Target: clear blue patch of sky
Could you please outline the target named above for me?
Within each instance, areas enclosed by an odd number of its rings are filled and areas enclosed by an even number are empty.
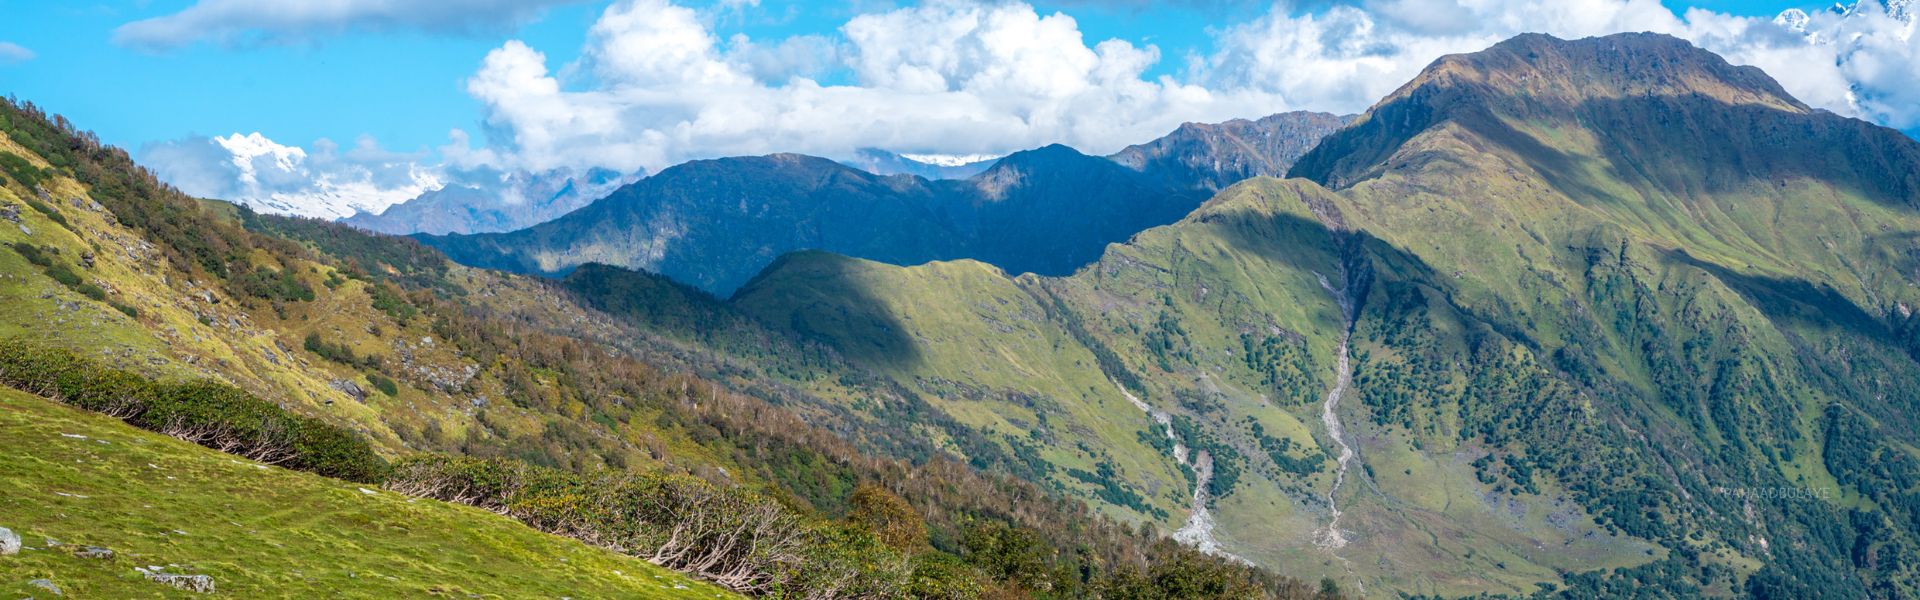
[[[202,42],[169,52],[153,53],[112,44],[112,30],[129,21],[176,12],[192,3],[188,0],[129,0],[116,2],[0,0],[0,40],[20,44],[38,54],[32,61],[0,66],[0,92],[29,100],[99,133],[106,141],[136,150],[143,144],[185,137],[257,131],[281,143],[307,145],[322,137],[350,147],[359,136],[371,135],[387,148],[406,152],[442,145],[451,127],[482,135],[480,106],[463,87],[486,53],[508,39],[519,39],[547,54],[549,68],[557,69],[576,58],[590,25],[609,2],[596,0],[551,9],[535,22],[493,35],[458,36],[402,31],[353,33],[294,45],[226,46]],[[1245,2],[1149,2],[1145,0],[1033,0],[1041,14],[1065,13],[1074,17],[1089,46],[1112,37],[1161,49],[1161,61],[1148,75],[1178,74],[1190,53],[1209,51],[1212,32],[1224,25],[1258,17],[1268,5]],[[762,0],[759,6],[707,12],[723,42],[737,32],[763,42],[801,34],[839,35],[838,28],[855,15],[891,8],[898,4],[881,0],[823,3],[788,0]],[[1669,0],[1669,6],[1766,16],[1789,8],[1825,5],[1787,0]],[[848,83],[848,73],[829,73],[825,83]],[[1311,1],[1293,6],[1314,11]]]

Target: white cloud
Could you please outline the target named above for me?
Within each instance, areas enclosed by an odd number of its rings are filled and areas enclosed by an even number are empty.
[[[1538,31],[1569,39],[1625,31],[1657,31],[1687,38],[1738,63],[1760,65],[1810,105],[1910,128],[1920,105],[1912,26],[1869,4],[1851,16],[1820,13],[1801,32],[1768,18],[1737,17],[1697,9],[1678,15],[1657,0],[1542,2],[1535,0],[1367,0],[1296,14],[1282,2],[1260,17],[1216,31],[1211,51],[1190,56],[1180,77],[1146,76],[1163,58],[1158,47],[1114,39],[1089,43],[1073,16],[1041,13],[1027,4],[943,0],[854,16],[830,38],[818,34],[768,41],[734,35],[723,43],[699,12],[661,0],[622,0],[609,7],[592,28],[578,63],[549,66],[543,53],[514,40],[493,51],[467,86],[487,114],[489,150],[464,150],[466,157],[536,171],[567,165],[656,170],[692,158],[787,151],[845,157],[861,146],[937,154],[994,154],[1056,142],[1099,154],[1153,138],[1184,121],[1211,121],[1300,109],[1361,112],[1444,54],[1476,51],[1520,33]],[[823,85],[814,76],[843,73],[847,84]]]
[[[12,42],[0,41],[0,65],[16,64],[34,59],[37,55],[31,50]]]
[[[550,68],[543,54],[515,40],[491,52],[468,84],[468,92],[483,103],[495,152],[486,158],[507,167],[539,171],[560,166],[602,166],[624,171],[661,168],[690,158],[789,151],[846,157],[862,146],[951,154],[994,153],[1057,142],[1105,152],[1165,133],[1184,120],[1263,114],[1286,106],[1285,100],[1266,93],[1217,92],[1167,79],[1147,79],[1141,74],[1159,60],[1159,50],[1113,39],[1088,46],[1073,17],[1059,13],[1043,15],[1022,3],[992,5],[947,1],[857,16],[840,28],[841,44],[816,35],[763,44],[735,35],[724,47],[695,11],[656,0],[626,0],[609,7],[593,27],[580,63]],[[824,85],[809,76],[822,70],[822,61],[839,64],[857,81],[847,85]],[[554,72],[582,75],[567,82]]]
[[[1373,0],[1361,6],[1338,6],[1319,13],[1296,15],[1277,10],[1259,19],[1223,30],[1216,49],[1194,69],[1197,78],[1213,89],[1246,86],[1279,95],[1297,104],[1338,112],[1359,111],[1399,86],[1441,55],[1479,50],[1519,33],[1542,32],[1569,39],[1626,31],[1651,31],[1683,37],[1736,63],[1757,66],[1774,76],[1789,92],[1811,105],[1901,128],[1920,126],[1920,41],[1913,36],[1914,19],[1904,11],[1894,16],[1873,0],[1864,0],[1847,12],[1823,11],[1810,16],[1795,11],[1796,18],[1746,17],[1693,9],[1677,15],[1655,0],[1593,0],[1582,2],[1542,2],[1535,0]]]
[[[124,24],[115,30],[113,40],[119,44],[155,50],[172,49],[199,41],[227,43],[267,42],[271,43],[302,42],[353,31],[410,29],[462,33],[502,30],[534,18],[545,7],[579,0],[439,0],[424,2],[401,0],[201,0],[179,12]]]
[[[1476,51],[1525,31],[1574,38],[1625,31],[1656,31],[1684,37],[1737,63],[1760,66],[1808,104],[1910,130],[1920,127],[1920,54],[1909,3],[1893,11],[1867,0],[1852,10],[1775,18],[1734,16],[1697,9],[1677,14],[1656,0],[1360,0],[1299,13],[1280,2],[1263,15],[1214,31],[1211,49],[1174,58],[1184,67],[1178,76],[1148,76],[1167,59],[1158,47],[1116,39],[1090,41],[1068,13],[1043,13],[1024,3],[944,0],[856,15],[833,31],[770,39],[718,35],[713,27],[757,6],[742,0],[698,11],[663,0],[617,0],[592,24],[576,62],[550,65],[547,54],[516,39],[491,50],[465,85],[486,119],[479,136],[453,129],[434,169],[386,167],[314,150],[284,169],[276,153],[255,154],[250,184],[240,169],[200,160],[165,171],[184,188],[225,176],[233,182],[211,196],[247,198],[329,198],[354,190],[372,197],[352,202],[373,207],[425,180],[460,171],[540,172],[601,167],[623,172],[654,171],[691,159],[788,151],[843,158],[866,146],[926,155],[998,154],[1057,142],[1100,154],[1162,135],[1184,121],[1216,121],[1300,109],[1348,113],[1362,111],[1444,54]],[[151,155],[189,157],[209,150],[199,146],[154,148]],[[290,172],[327,181],[301,185],[276,179]],[[343,10],[363,10],[372,0],[343,0]],[[468,0],[468,6],[498,7],[506,1]],[[204,6],[226,6],[225,0],[205,0],[182,16]]]
[[[372,138],[361,138],[354,147],[343,152],[335,143],[324,139],[315,142],[311,152],[301,147],[282,145],[256,132],[209,138],[197,136],[142,147],[140,160],[173,185],[194,196],[239,202],[262,212],[338,219],[359,212],[375,212],[443,186],[437,169],[420,166],[424,155],[389,152],[380,148]]]

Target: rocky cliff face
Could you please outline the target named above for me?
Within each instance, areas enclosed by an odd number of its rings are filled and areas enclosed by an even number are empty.
[[[1325,137],[1350,123],[1355,117],[1300,111],[1277,114],[1255,120],[1238,119],[1216,124],[1186,123],[1167,136],[1145,144],[1131,146],[1109,157],[1117,163],[1177,185],[1184,185],[1215,192],[1239,181],[1256,176],[1282,177],[1292,165]]]

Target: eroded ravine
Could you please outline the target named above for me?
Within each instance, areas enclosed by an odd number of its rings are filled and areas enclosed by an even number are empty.
[[[1339,527],[1343,513],[1338,502],[1338,495],[1345,483],[1351,464],[1357,456],[1352,446],[1347,440],[1338,409],[1340,403],[1352,381],[1350,346],[1357,310],[1356,304],[1349,291],[1354,288],[1353,273],[1343,273],[1343,285],[1337,288],[1323,275],[1316,273],[1319,283],[1335,300],[1342,314],[1342,325],[1337,353],[1335,381],[1323,404],[1321,417],[1328,436],[1339,449],[1333,483],[1325,496],[1330,516],[1327,524],[1315,534],[1315,544],[1333,555],[1346,569],[1350,577],[1354,575],[1350,564],[1337,552],[1351,541]],[[1359,590],[1364,594],[1364,586]]]
[[[1215,523],[1208,506],[1209,498],[1207,491],[1213,474],[1212,458],[1207,451],[1191,452],[1176,436],[1172,427],[1170,415],[1147,404],[1116,383],[1124,397],[1161,427],[1165,436],[1171,441],[1176,462],[1191,469],[1195,475],[1195,486],[1191,495],[1190,513],[1187,522],[1171,535],[1174,540],[1208,554],[1246,563],[1245,559],[1224,550],[1213,535]]]

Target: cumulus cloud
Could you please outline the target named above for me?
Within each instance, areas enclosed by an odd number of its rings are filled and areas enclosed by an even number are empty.
[[[323,158],[319,148],[283,169],[279,153],[252,154],[253,184],[225,158],[168,171],[185,182],[231,177],[237,183],[221,197],[310,198],[327,194],[274,179],[285,172],[327,177],[331,190],[353,189],[340,182],[367,181],[378,206],[392,193],[418,188],[416,173],[451,180],[456,172],[541,172],[599,167],[624,172],[655,171],[689,159],[795,151],[844,159],[870,146],[917,155],[994,155],[1055,142],[1102,154],[1161,135],[1186,121],[1216,121],[1300,109],[1347,113],[1362,111],[1444,54],[1476,51],[1523,32],[1542,32],[1569,39],[1625,31],[1654,31],[1680,36],[1738,63],[1763,67],[1803,102],[1911,131],[1920,126],[1920,44],[1914,36],[1913,0],[1895,0],[1892,8],[1871,0],[1840,10],[1749,18],[1696,9],[1677,14],[1657,0],[1362,0],[1276,3],[1257,16],[1213,31],[1210,48],[1169,57],[1157,46],[1118,39],[1090,40],[1070,13],[1041,11],[1018,1],[939,0],[855,15],[835,29],[767,40],[716,33],[716,25],[757,7],[748,0],[695,9],[664,0],[617,0],[597,17],[574,61],[555,64],[542,49],[513,39],[490,51],[464,85],[485,116],[479,131],[452,130],[434,169],[380,167],[347,156]],[[501,14],[505,0],[465,0],[482,13]],[[203,144],[154,149],[154,154],[207,152]],[[346,13],[385,2],[343,0]],[[1167,60],[1181,67],[1176,75],[1160,75]],[[228,5],[226,0],[203,0],[195,9]]]
[[[342,151],[336,143],[323,139],[312,144],[312,151],[296,146],[282,145],[256,132],[208,138],[197,136],[152,144],[141,148],[140,161],[184,192],[199,197],[227,200],[245,204],[261,212],[338,219],[359,212],[376,212],[443,186],[437,169],[420,166],[425,155],[384,150],[371,138],[360,138],[352,148]]]
[[[1533,0],[1371,0],[1358,6],[1339,6],[1310,14],[1290,14],[1279,8],[1256,20],[1222,30],[1216,49],[1193,69],[1198,79],[1211,88],[1248,87],[1276,94],[1297,103],[1342,113],[1362,110],[1418,73],[1427,64],[1445,54],[1475,51],[1522,32],[1542,32],[1569,39],[1626,31],[1651,31],[1683,37],[1736,63],[1758,66],[1780,81],[1789,92],[1811,105],[1905,129],[1920,124],[1920,52],[1908,0],[1891,11],[1875,0],[1864,0],[1849,8],[1812,14],[1792,10],[1781,18],[1734,16],[1695,8],[1678,15],[1655,0],[1594,0],[1583,2],[1540,2]]]
[[[1057,142],[1108,151],[1162,134],[1185,120],[1260,114],[1287,107],[1285,99],[1267,93],[1220,92],[1142,74],[1160,60],[1159,49],[1112,39],[1089,45],[1071,15],[1039,13],[1028,5],[943,1],[857,16],[839,29],[837,43],[816,35],[764,44],[735,35],[724,45],[695,11],[659,0],[624,0],[609,7],[592,28],[578,64],[549,66],[543,53],[515,40],[491,52],[468,84],[468,92],[484,105],[490,141],[500,147],[487,157],[508,166],[538,171],[564,165],[655,170],[690,158],[787,151],[847,157],[858,147],[877,146],[912,152],[959,154],[994,153]],[[832,68],[844,69],[855,81],[844,85],[823,85],[812,75]],[[556,73],[580,73],[578,81],[563,81]]]
[[[663,0],[622,0],[609,7],[593,26],[577,63],[551,66],[542,51],[512,40],[489,54],[467,89],[485,107],[488,149],[460,149],[470,159],[535,170],[564,166],[658,169],[691,158],[787,151],[847,157],[859,146],[942,154],[1000,153],[1055,142],[1102,154],[1164,133],[1184,121],[1208,121],[1301,109],[1349,113],[1363,110],[1444,54],[1476,51],[1525,31],[1575,38],[1625,31],[1656,31],[1687,38],[1736,62],[1763,67],[1809,104],[1901,127],[1913,126],[1920,104],[1913,21],[1868,0],[1849,13],[1824,12],[1796,23],[1694,10],[1679,15],[1656,0],[1541,2],[1534,0],[1366,0],[1297,11],[1298,3],[1278,3],[1260,17],[1216,30],[1212,49],[1187,56],[1180,76],[1147,76],[1164,59],[1159,48],[1116,39],[1090,42],[1070,14],[1040,12],[1028,4],[942,0],[854,16],[829,37],[817,34],[765,41],[735,35],[723,41],[697,11]],[[844,73],[847,84],[821,84],[820,73]]]
[[[153,50],[172,49],[200,41],[227,43],[279,43],[307,41],[358,30],[421,30],[462,33],[502,30],[533,18],[545,7],[579,0],[439,0],[428,2],[393,0],[200,0],[179,12],[129,23],[116,29],[112,38],[119,44]]]
[[[16,64],[30,60],[36,57],[36,53],[29,49],[12,42],[0,41],[0,65]]]

